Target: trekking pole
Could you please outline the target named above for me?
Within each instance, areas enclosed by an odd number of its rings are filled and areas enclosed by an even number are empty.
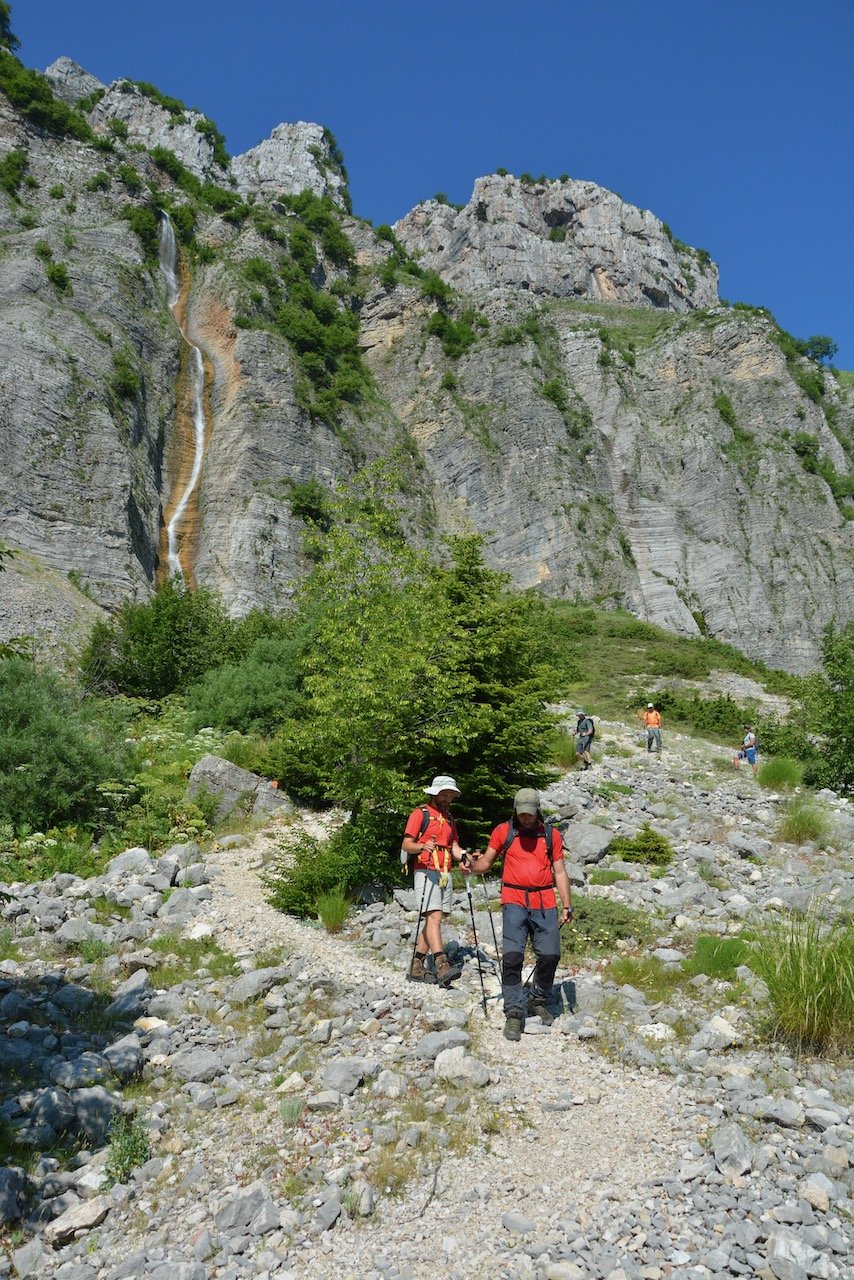
[[[523,991],[526,990],[536,970],[536,959],[530,970],[527,977],[523,983]],[[559,925],[559,930],[562,930],[563,926],[563,921]]]
[[[497,941],[497,937],[494,924],[494,920],[489,893],[486,884],[485,878],[481,876],[481,882],[483,889],[492,932],[496,956],[496,962],[500,968],[502,958],[500,949]]]
[[[488,1018],[487,1005],[487,999],[485,989],[484,979],[480,956],[480,953],[476,929],[472,893],[470,883],[470,878],[466,876],[466,886],[477,962],[479,976],[482,994],[482,1004],[484,1016]]]
[[[429,883],[429,878],[425,877],[419,908],[418,917],[414,938],[413,949],[409,969],[410,973],[413,967],[416,953],[418,940],[420,933],[420,927],[427,890]]]

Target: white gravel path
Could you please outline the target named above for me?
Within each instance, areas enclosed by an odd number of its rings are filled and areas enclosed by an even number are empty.
[[[401,1198],[381,1198],[375,1215],[367,1221],[339,1225],[306,1248],[295,1275],[326,1280],[363,1279],[376,1267],[393,1262],[418,1278],[442,1273],[464,1278],[517,1273],[494,1270],[512,1239],[501,1223],[502,1213],[517,1212],[537,1222],[537,1238],[548,1239],[549,1224],[575,1219],[583,1230],[593,1205],[606,1200],[642,1202],[650,1193],[649,1180],[673,1175],[692,1138],[692,1102],[670,1078],[608,1061],[598,1050],[555,1029],[545,1034],[526,1034],[518,1045],[502,1039],[503,1017],[494,1005],[487,1020],[476,1006],[470,1024],[476,1033],[471,1049],[515,1095],[518,1117],[503,1115],[501,1131],[478,1144],[476,1157],[449,1155],[443,1160],[435,1196],[429,1179],[415,1179]],[[471,1007],[471,995],[408,984],[402,974],[365,949],[280,913],[266,904],[259,876],[263,855],[278,835],[273,827],[247,846],[218,851],[212,864],[216,871],[206,917],[224,948],[244,957],[279,946],[303,961],[306,975],[323,974],[352,984],[363,982],[406,996],[427,1010],[448,1001]],[[570,1093],[576,1104],[568,1111],[544,1111],[544,1105]]]

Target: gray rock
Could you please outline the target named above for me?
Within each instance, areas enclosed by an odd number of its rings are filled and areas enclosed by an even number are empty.
[[[457,1027],[452,1027],[447,1030],[430,1032],[423,1036],[415,1047],[416,1056],[434,1060],[440,1052],[456,1046],[467,1046],[470,1042],[471,1038],[468,1033]]]
[[[356,1057],[338,1059],[328,1064],[323,1071],[322,1080],[325,1088],[347,1096],[352,1095],[365,1078],[370,1078],[378,1073],[379,1065],[375,1059]]]
[[[103,1055],[116,1077],[123,1082],[130,1080],[140,1071],[143,1063],[142,1045],[137,1034],[133,1033],[121,1038],[105,1048]]]
[[[510,1212],[505,1212],[501,1217],[501,1224],[505,1230],[512,1234],[519,1235],[530,1235],[535,1233],[537,1229],[535,1222],[521,1214]]]
[[[712,1135],[712,1148],[716,1166],[721,1173],[732,1176],[739,1176],[745,1173],[751,1168],[753,1160],[753,1145],[740,1127],[733,1122],[718,1127]]]
[[[287,812],[292,807],[287,797],[278,790],[271,788],[268,781],[219,757],[209,755],[202,758],[192,769],[188,785],[188,794],[194,798],[201,789],[218,799],[217,820],[221,821],[235,811],[246,813],[256,812],[269,813],[281,810]]]
[[[126,850],[109,861],[107,868],[107,874],[112,876],[131,875],[141,875],[151,870],[154,864],[147,850],[140,847],[136,847]]]
[[[275,986],[287,979],[287,969],[282,966],[277,966],[251,970],[235,980],[230,989],[230,1000],[236,1004],[247,1004],[267,994]]]
[[[564,834],[564,843],[573,861],[587,865],[599,863],[605,855],[615,834],[601,827],[586,823],[572,823]]]
[[[112,1207],[108,1197],[100,1196],[74,1206],[48,1224],[44,1231],[45,1242],[56,1248],[68,1243],[80,1233],[89,1231],[103,1222]]]
[[[25,1185],[24,1177],[20,1170],[4,1166],[0,1171],[0,1224],[4,1225],[18,1221],[22,1214]]]
[[[122,1099],[102,1086],[96,1085],[91,1087],[77,1089],[70,1095],[74,1104],[77,1129],[95,1146],[103,1144],[106,1140],[113,1117],[130,1104],[123,1104]]]
[[[170,1066],[173,1073],[181,1080],[188,1081],[209,1082],[225,1072],[226,1067],[219,1055],[205,1048],[196,1048],[179,1051],[172,1059]]]
[[[12,1260],[18,1280],[24,1280],[40,1270],[39,1264],[44,1252],[44,1246],[40,1238],[34,1237],[21,1247],[12,1251]]]
[[[75,1106],[71,1096],[63,1089],[41,1089],[38,1094],[30,1112],[32,1122],[37,1125],[47,1125],[58,1133],[70,1128],[76,1117]],[[94,1083],[93,1079],[87,1078],[85,1083]],[[99,1074],[103,1078],[103,1071]]]

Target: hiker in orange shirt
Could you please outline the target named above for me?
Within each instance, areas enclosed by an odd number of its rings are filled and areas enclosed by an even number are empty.
[[[647,747],[647,753],[661,753],[662,742],[661,735],[661,729],[662,719],[660,713],[650,701],[643,716],[643,723],[646,729]]]
[[[451,965],[444,951],[441,930],[442,916],[451,912],[453,893],[450,873],[454,862],[461,863],[465,851],[459,845],[456,824],[449,807],[460,793],[453,778],[447,775],[437,775],[425,790],[429,803],[413,810],[407,821],[401,848],[402,854],[414,860],[414,889],[419,908],[419,923],[423,916],[424,925],[416,940],[408,977],[409,981],[434,982],[446,987],[460,976],[461,970]],[[428,956],[432,952],[433,970],[428,967]]]

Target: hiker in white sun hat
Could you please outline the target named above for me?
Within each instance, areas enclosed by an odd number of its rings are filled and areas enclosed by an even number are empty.
[[[457,968],[453,968],[445,955],[441,930],[442,916],[450,913],[453,894],[450,871],[453,863],[461,861],[465,852],[459,845],[456,824],[450,810],[451,804],[461,794],[455,781],[450,775],[436,775],[424,791],[429,798],[427,803],[413,810],[407,821],[401,848],[403,854],[414,859],[414,888],[419,907],[419,925],[423,915],[423,929],[417,935],[408,977],[411,981],[436,982],[447,987],[462,972]],[[432,952],[433,970],[429,968],[429,957]]]

